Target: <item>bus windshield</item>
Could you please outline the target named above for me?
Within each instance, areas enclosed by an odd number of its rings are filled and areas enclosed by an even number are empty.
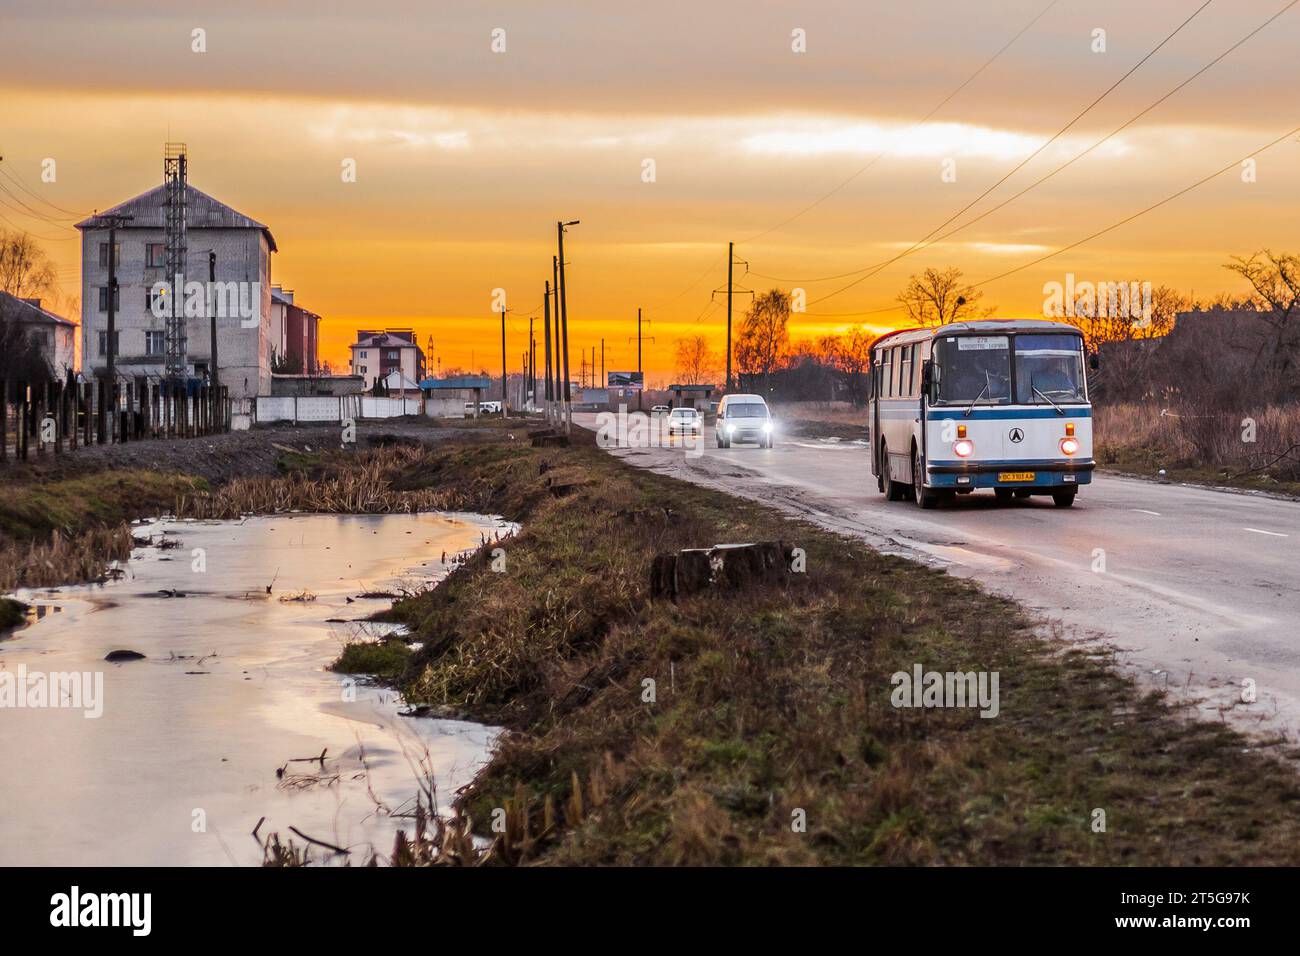
[[[1044,334],[1019,334],[1015,338],[1016,401],[1020,404],[1085,403],[1082,340],[1075,334]]]
[[[941,337],[935,340],[932,370],[935,404],[1005,404],[1010,402],[1010,344],[1008,336],[1002,335]]]

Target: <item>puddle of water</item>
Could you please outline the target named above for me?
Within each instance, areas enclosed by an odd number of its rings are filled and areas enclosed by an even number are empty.
[[[378,636],[389,627],[327,620],[362,618],[389,603],[356,595],[425,585],[447,573],[456,554],[511,528],[480,516],[423,514],[370,516],[298,515],[248,519],[241,522],[163,522],[149,531],[179,533],[182,548],[137,550],[116,584],[20,592],[20,601],[61,610],[40,615],[0,647],[0,865],[256,865],[262,852],[250,834],[262,816],[261,836],[294,826],[311,837],[352,849],[354,862],[363,862],[370,847],[387,856],[397,828],[411,829],[412,798],[433,778],[442,810],[485,763],[499,730],[474,723],[398,716],[404,705],[393,692],[323,670],[355,634]],[[58,674],[87,675],[80,709],[74,708],[71,683],[50,694],[65,706],[17,706],[3,698],[6,671],[11,692],[23,672],[30,701],[34,682]],[[105,662],[105,655],[120,648],[142,652],[146,659],[117,664]],[[322,753],[324,763],[290,762]]]

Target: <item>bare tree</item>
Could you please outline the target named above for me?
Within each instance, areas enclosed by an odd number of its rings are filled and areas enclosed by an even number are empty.
[[[907,285],[897,298],[915,324],[923,326],[944,325],[963,319],[987,317],[996,311],[996,306],[981,308],[978,304],[984,293],[962,282],[963,273],[954,266],[941,271],[931,268],[909,278]]]
[[[1261,345],[1259,357],[1274,371],[1288,371],[1294,363],[1297,344],[1294,340],[1295,316],[1300,313],[1300,256],[1283,253],[1279,255],[1265,249],[1248,257],[1235,257],[1224,267],[1248,280],[1264,307],[1259,310],[1259,318],[1271,328],[1273,334]]]
[[[842,383],[853,405],[858,408],[866,400],[870,366],[870,348],[873,338],[859,325],[843,335],[823,337],[818,343],[819,360],[833,370],[837,379]]]
[[[749,311],[742,320],[735,346],[735,357],[740,374],[751,377],[762,376],[763,388],[767,390],[771,373],[781,367],[789,348],[788,324],[790,313],[790,298],[786,293],[774,289],[756,298]]]
[[[676,372],[680,383],[687,384],[707,384],[715,375],[718,365],[716,353],[710,348],[707,337],[701,335],[680,338],[676,339]]]
[[[47,254],[29,234],[0,229],[0,289],[20,298],[49,296],[55,294],[57,289],[57,273]]]

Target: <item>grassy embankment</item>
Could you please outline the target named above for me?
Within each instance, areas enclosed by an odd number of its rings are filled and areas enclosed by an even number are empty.
[[[388,616],[408,623],[424,647],[410,655],[399,640],[350,649],[340,667],[394,673],[409,654],[398,683],[410,700],[504,724],[513,730],[462,805],[478,833],[489,836],[493,810],[502,809],[509,824],[488,858],[505,862],[715,864],[792,863],[1300,863],[1300,789],[1290,766],[1256,751],[1223,725],[1181,719],[1155,694],[1143,694],[1099,656],[1036,637],[1016,607],[953,578],[785,518],[771,510],[624,465],[594,448],[537,449],[503,435],[495,445],[429,450],[400,482],[452,492],[453,506],[496,512],[522,523],[522,532],[505,544],[506,569],[495,573],[483,551],[436,589],[397,603]],[[669,601],[648,598],[649,565],[656,552],[752,540],[782,540],[807,551],[807,569],[787,584]],[[918,663],[933,671],[999,671],[1001,711],[990,720],[969,709],[894,709],[890,676]],[[401,855],[421,862],[437,856],[427,843]],[[1105,811],[1105,832],[1093,832],[1096,809]]]
[[[1094,407],[1094,431],[1096,459],[1101,467],[1144,477],[1158,477],[1162,468],[1166,480],[1300,495],[1300,405],[1267,407],[1253,417],[1253,437],[1244,415],[1231,413],[1199,413],[1194,410],[1164,410],[1159,404],[1123,403],[1112,405],[1101,404]]]

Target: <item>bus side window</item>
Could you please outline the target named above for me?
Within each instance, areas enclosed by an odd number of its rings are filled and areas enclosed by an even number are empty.
[[[911,350],[912,346],[906,345],[901,348],[900,358],[899,395],[902,397],[910,397],[911,385]]]
[[[891,397],[893,393],[893,372],[892,365],[893,349],[887,349],[884,354],[883,377],[883,393],[885,397]]]

